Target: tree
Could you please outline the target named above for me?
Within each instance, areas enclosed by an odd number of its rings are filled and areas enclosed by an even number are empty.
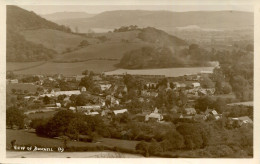
[[[63,102],[63,101],[66,97],[66,95],[59,95],[58,98],[58,102],[61,102],[59,103]]]
[[[195,106],[195,108],[201,110],[199,111],[205,112],[207,108],[214,108],[214,99],[212,97],[208,96],[202,96],[204,97],[199,97],[201,98],[197,99]]]
[[[230,83],[231,83],[232,88],[236,95],[236,97],[242,100],[247,98],[247,93],[249,90],[249,85],[247,80],[243,77],[239,75],[235,76],[232,78]]]
[[[9,125],[12,129],[14,125],[18,126],[19,128],[23,128],[24,126],[24,120],[25,116],[23,112],[23,111],[20,110],[15,107],[9,107],[6,111],[6,123],[8,127]]]
[[[88,75],[89,73],[89,71],[88,70],[84,70],[82,73],[82,75]]]
[[[16,93],[16,89],[13,88],[12,91],[13,95],[14,94]]]
[[[91,91],[92,90],[94,86],[94,82],[93,81],[92,76],[88,75],[90,76],[87,76],[81,79],[80,84],[78,85],[83,86],[86,88],[86,89]]]
[[[202,87],[207,88],[213,88],[214,86],[214,84],[210,78],[206,77],[205,76],[201,82],[200,82]]]
[[[43,99],[44,104],[49,104],[50,102],[50,98],[47,96],[46,95]]]

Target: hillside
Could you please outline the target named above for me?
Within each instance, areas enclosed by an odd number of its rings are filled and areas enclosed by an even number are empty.
[[[49,14],[41,15],[42,17],[48,20],[53,21],[68,19],[83,18],[89,18],[94,16],[96,14],[91,14],[84,12],[58,12]]]
[[[161,46],[175,46],[173,47],[185,46],[187,43],[183,40],[174,36],[170,35],[165,32],[161,30],[156,29],[151,27],[147,27],[147,28],[142,29],[140,33],[139,32],[139,36],[137,37],[146,42],[154,43]]]
[[[146,46],[135,50],[129,51],[125,53],[117,66],[121,68],[132,69],[154,68],[158,68],[181,67],[193,67],[206,66],[210,66],[209,62],[210,58],[207,51],[197,46],[191,46],[188,48],[174,48],[162,46],[160,47],[150,46]]]
[[[27,30],[50,29],[56,30],[61,32],[66,33],[70,32],[70,29],[64,26],[61,26],[49,21],[48,21],[32,12],[27,11],[16,6],[12,6],[8,5],[7,8],[7,19],[6,24],[7,22],[7,53],[6,57],[8,62],[15,62],[20,61],[18,62],[31,61],[40,61],[52,59],[57,52],[49,47],[45,47],[41,42],[34,42],[34,40],[27,40],[21,33],[22,31]],[[40,41],[42,38],[36,38]],[[47,37],[51,35],[46,34]]]
[[[253,26],[254,20],[253,13],[248,12],[236,11],[200,11],[182,12],[160,11],[129,10],[119,10],[117,11],[109,11],[98,14],[90,18],[84,18],[68,19],[60,20],[56,21],[56,23],[69,26],[73,28],[78,27],[81,32],[86,32],[90,29],[98,28],[109,29],[117,28],[123,26],[136,25],[140,27],[145,27],[149,26],[168,31],[173,29],[172,28],[189,26],[190,25],[196,25],[202,28],[211,29],[218,29],[225,28],[227,29],[240,27],[248,27]]]

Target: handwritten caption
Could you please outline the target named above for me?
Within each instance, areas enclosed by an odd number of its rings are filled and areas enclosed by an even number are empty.
[[[54,148],[48,147],[50,148],[45,147],[29,146],[16,146],[16,144],[13,148],[14,150],[21,151],[36,151],[51,152],[56,152],[54,151],[60,152],[64,152],[64,148],[62,147]]]

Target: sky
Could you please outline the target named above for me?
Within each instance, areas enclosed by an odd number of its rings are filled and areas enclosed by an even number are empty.
[[[19,5],[19,7],[21,7],[25,9],[30,11],[34,11],[36,13],[41,15],[53,13],[58,12],[85,12],[93,14],[97,14],[105,11],[120,10],[164,10],[180,12],[189,11],[212,11],[229,10],[233,10],[244,11],[253,12],[253,7],[249,5],[137,5],[94,5],[96,6],[90,5],[80,5],[82,6],[74,5],[65,5],[67,6],[61,5]]]

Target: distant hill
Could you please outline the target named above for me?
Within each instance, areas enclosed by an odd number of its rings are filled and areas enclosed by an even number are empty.
[[[198,27],[209,29],[232,28],[253,26],[254,22],[254,14],[250,12],[234,11],[198,11],[182,12],[160,11],[129,10],[120,10],[116,11],[109,11],[98,14],[90,18],[81,18],[61,20],[56,21],[56,23],[70,26],[71,28],[78,27],[81,32],[86,32],[90,29],[95,28],[103,28],[110,29],[117,28],[123,26],[136,25],[140,27],[145,27],[149,26],[165,30],[170,30],[177,27],[183,27],[193,25],[200,26]]]
[[[68,19],[83,18],[89,18],[95,16],[95,14],[91,14],[84,12],[58,12],[54,13],[42,15],[41,16],[46,19],[51,21],[64,20]]]

